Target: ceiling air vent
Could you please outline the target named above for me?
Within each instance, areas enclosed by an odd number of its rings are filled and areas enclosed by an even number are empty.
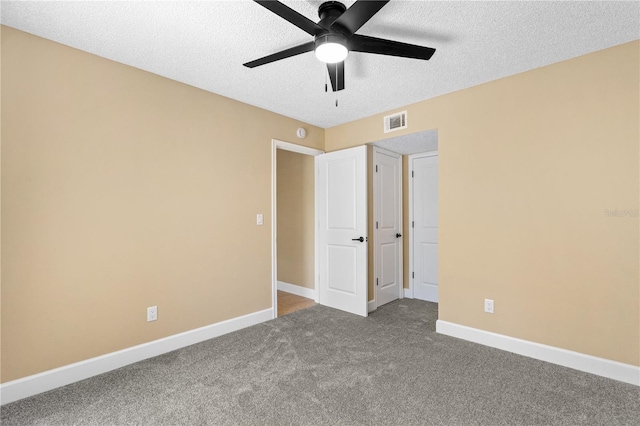
[[[384,133],[390,132],[407,128],[407,111],[403,111],[398,113],[397,113],[384,117]]]

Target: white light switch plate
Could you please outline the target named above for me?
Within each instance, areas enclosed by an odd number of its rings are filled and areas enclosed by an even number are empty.
[[[263,225],[263,214],[257,214],[257,225]]]

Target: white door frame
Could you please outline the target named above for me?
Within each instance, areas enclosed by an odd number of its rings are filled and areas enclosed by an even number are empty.
[[[409,226],[410,231],[408,236],[409,254],[409,270],[410,274],[409,281],[409,285],[407,297],[414,298],[414,253],[413,247],[414,235],[414,230],[413,226]],[[408,158],[408,173],[413,173],[413,160],[418,158],[438,156],[438,151],[438,150],[409,155]],[[412,224],[414,220],[414,210],[413,183],[414,181],[412,176],[408,176],[409,184],[409,223]]]
[[[277,216],[277,150],[279,149],[314,156],[314,196],[315,203],[314,210],[314,243],[315,247],[314,262],[314,281],[315,301],[318,302],[318,259],[317,255],[318,249],[318,218],[317,185],[318,163],[317,156],[324,153],[324,151],[274,139],[272,139],[271,202],[271,233],[272,283],[272,318],[277,318]]]
[[[377,158],[380,152],[381,154],[400,155],[400,166],[398,179],[399,207],[398,215],[399,221],[399,231],[401,234],[403,229],[402,200],[402,155],[374,146],[373,147],[373,213],[373,245],[374,253],[373,257],[374,281],[379,273],[377,269],[379,264],[378,251],[375,246],[378,240],[378,230],[374,224],[379,220],[380,200],[378,196],[379,184],[376,174]],[[404,270],[403,261],[403,240],[400,240],[398,254],[399,276],[399,299],[404,298],[404,293],[403,274]],[[374,296],[372,310],[377,309],[378,293],[378,286],[374,283]]]

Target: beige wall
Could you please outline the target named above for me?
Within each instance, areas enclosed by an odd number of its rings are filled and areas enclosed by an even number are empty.
[[[284,150],[277,149],[277,236],[278,259],[277,272],[279,281],[304,287],[314,289],[315,239],[314,233],[315,213],[315,202],[314,157]]]
[[[1,378],[3,382],[271,307],[270,219],[271,139],[294,140],[297,127],[307,128],[306,146],[323,149],[324,130],[241,103],[2,26],[2,207],[2,363]],[[159,321],[146,323],[146,307],[158,305]],[[266,226],[256,226],[256,213],[264,213]]]
[[[439,204],[440,210],[439,251],[439,319],[634,365],[640,365],[639,217],[607,217],[606,210],[637,210],[639,206],[639,108],[640,42],[633,42],[398,109],[407,109],[410,128],[403,133],[437,129],[439,141]],[[325,151],[331,151],[383,139],[382,118],[388,112],[326,130]],[[483,313],[483,298],[495,299],[495,315]]]
[[[270,307],[270,228],[255,226],[255,213],[263,213],[270,223],[270,139],[291,140],[302,123],[14,30],[2,26],[2,143],[1,382],[7,381]],[[639,43],[635,42],[408,106],[410,132],[439,129],[440,203],[440,319],[640,366],[639,218],[605,216],[605,210],[639,209]],[[330,151],[382,139],[382,114],[324,131],[309,125],[305,145]],[[146,323],[146,306],[159,305],[159,321]],[[496,314],[482,313],[482,298],[496,300]]]

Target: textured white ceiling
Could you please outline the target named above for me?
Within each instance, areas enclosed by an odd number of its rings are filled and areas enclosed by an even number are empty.
[[[437,130],[429,130],[425,131],[394,137],[392,135],[385,139],[369,143],[371,145],[386,149],[393,152],[404,155],[409,155],[431,151],[434,151],[438,149],[438,134]]]
[[[0,11],[2,24],[250,104],[326,128],[388,110],[630,41],[640,39],[640,2],[505,1],[392,1],[359,30],[361,34],[435,47],[437,51],[430,61],[425,61],[352,52],[345,62],[346,89],[337,94],[325,93],[326,67],[309,53],[253,69],[243,68],[242,63],[312,40],[309,35],[250,0],[232,1],[157,2],[93,1],[69,2],[2,1]],[[320,0],[288,1],[284,3],[316,22]],[[346,0],[345,5],[350,6],[354,0]]]

